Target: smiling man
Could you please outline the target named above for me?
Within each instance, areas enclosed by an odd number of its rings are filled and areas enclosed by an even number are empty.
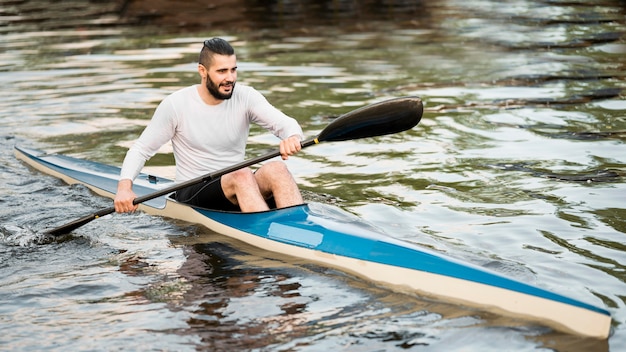
[[[176,164],[176,180],[182,182],[231,166],[244,160],[246,143],[251,122],[265,128],[281,139],[279,148],[283,160],[301,150],[302,130],[296,120],[286,115],[274,107],[254,88],[237,84],[237,62],[234,50],[228,42],[218,37],[205,41],[199,57],[198,71],[202,83],[181,89],[168,96],[160,103],[148,125],[139,138],[128,151],[124,160],[114,204],[117,212],[132,212],[138,208],[132,203],[136,196],[132,189],[133,182],[148,159],[152,157],[162,145],[171,140]],[[246,168],[227,174],[216,180],[188,187],[175,193],[178,201],[213,209],[250,212],[267,210],[274,206],[285,207],[303,203],[299,189],[283,161],[272,161],[264,164],[256,171]]]

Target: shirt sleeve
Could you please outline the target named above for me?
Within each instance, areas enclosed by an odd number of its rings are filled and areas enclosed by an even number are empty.
[[[253,122],[266,129],[279,138],[284,139],[294,135],[298,136],[302,141],[304,138],[303,132],[297,120],[285,114],[270,104],[264,96],[259,92],[253,89],[251,91],[249,104],[250,108],[251,118]]]
[[[151,120],[140,136],[128,151],[125,157],[120,174],[120,180],[127,179],[134,181],[141,171],[144,166],[146,161],[156,154],[160,147],[170,140],[174,134],[176,127],[176,112],[170,98],[166,97],[158,106]]]

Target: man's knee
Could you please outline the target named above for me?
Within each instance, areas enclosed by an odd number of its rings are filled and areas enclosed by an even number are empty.
[[[285,163],[281,161],[273,161],[263,165],[257,172],[255,175],[260,189],[265,193],[275,191],[277,188],[292,184],[295,182]]]
[[[289,174],[289,171],[285,163],[281,161],[273,161],[264,165],[263,168],[265,168],[264,172],[268,172],[272,175],[278,175]]]
[[[239,185],[243,185],[255,182],[254,173],[248,168],[238,170],[234,171],[222,177],[222,186],[226,188],[232,187],[236,187]]]

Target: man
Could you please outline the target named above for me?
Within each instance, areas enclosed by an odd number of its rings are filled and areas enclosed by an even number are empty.
[[[253,122],[267,129],[280,138],[280,152],[283,160],[300,151],[303,134],[297,121],[276,109],[257,91],[251,87],[236,84],[237,76],[236,56],[231,45],[223,39],[215,38],[205,41],[199,57],[198,71],[202,83],[181,89],[166,97],[158,106],[150,122],[139,138],[128,151],[123,163],[114,204],[117,212],[134,212],[138,207],[132,203],[136,196],[132,189],[132,184],[147,160],[153,156],[162,145],[171,140],[176,164],[176,181],[186,181],[231,166],[244,160],[250,123]],[[181,202],[216,209],[250,212],[268,210],[273,202],[278,208],[299,204],[303,201],[297,185],[283,161],[273,161],[264,164],[255,173],[248,167],[225,175],[215,181],[202,183],[176,192],[176,199]]]

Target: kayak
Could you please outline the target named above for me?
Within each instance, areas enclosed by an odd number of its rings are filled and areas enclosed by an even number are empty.
[[[330,205],[312,203],[254,213],[226,212],[191,206],[176,201],[167,194],[139,204],[139,209],[149,214],[200,224],[219,233],[271,252],[288,255],[342,270],[397,291],[415,294],[534,322],[560,331],[603,339],[609,336],[612,321],[610,313],[605,309],[510,278],[501,274],[418,245],[395,239],[358,218]],[[15,156],[39,171],[59,178],[70,184],[83,184],[99,195],[111,198],[115,195],[120,168],[60,154],[50,154],[37,150],[15,146]],[[143,173],[137,177],[133,188],[138,197],[173,186],[175,181]]]

